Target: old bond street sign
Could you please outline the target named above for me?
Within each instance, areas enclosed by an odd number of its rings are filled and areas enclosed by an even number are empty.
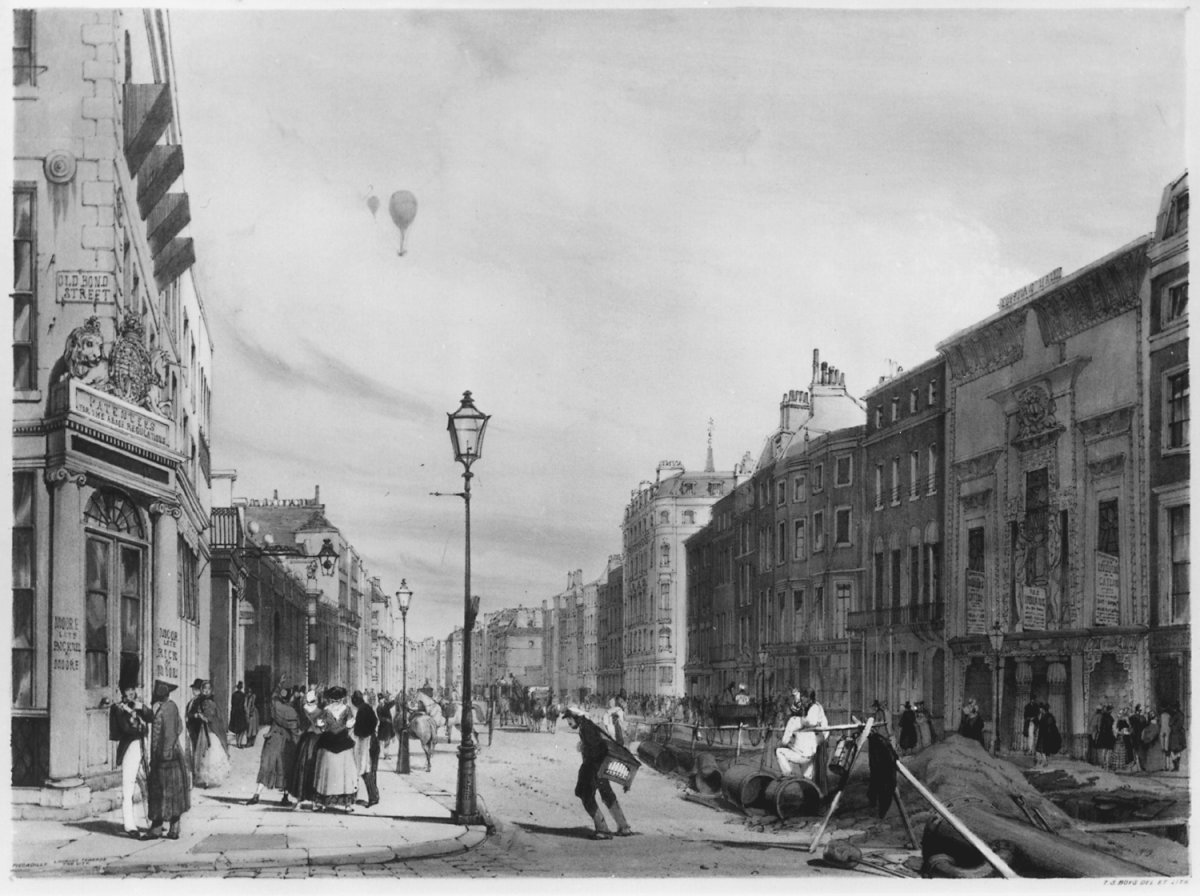
[[[72,412],[120,433],[159,448],[170,448],[170,421],[125,401],[72,380],[70,384],[70,408]]]
[[[115,302],[117,294],[116,275],[107,271],[58,271],[55,276],[55,288],[56,302],[61,303],[109,304]]]

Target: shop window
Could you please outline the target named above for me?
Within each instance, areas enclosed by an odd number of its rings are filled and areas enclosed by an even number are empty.
[[[35,609],[35,538],[34,501],[36,474],[30,470],[13,473],[12,588],[12,706],[17,707],[32,707],[34,702],[34,670],[36,666]]]

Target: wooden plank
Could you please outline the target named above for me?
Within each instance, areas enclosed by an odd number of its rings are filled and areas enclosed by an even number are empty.
[[[1190,820],[1188,817],[1146,820],[1136,820],[1124,822],[1106,823],[1088,823],[1076,825],[1077,830],[1087,832],[1101,832],[1150,829],[1188,825]]]

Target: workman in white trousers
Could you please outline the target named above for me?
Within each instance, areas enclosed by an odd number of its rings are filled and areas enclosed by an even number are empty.
[[[800,694],[798,700],[794,700],[790,707],[790,715],[781,738],[781,746],[776,749],[776,757],[783,777],[793,775],[793,762],[797,767],[797,774],[808,780],[814,780],[814,762],[819,746],[825,737],[824,733],[813,729],[828,727],[828,723],[822,707],[816,701],[815,692],[810,690]]]

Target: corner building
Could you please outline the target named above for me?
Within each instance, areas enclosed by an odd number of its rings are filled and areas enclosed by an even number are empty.
[[[1151,238],[1138,240],[1064,278],[1056,273],[1003,300],[996,314],[938,344],[947,364],[946,499],[948,610],[945,629],[951,649],[950,704],[956,710],[968,697],[977,699],[988,727],[987,742],[998,736],[1001,749],[1019,749],[1023,706],[1030,696],[1048,701],[1063,733],[1065,746],[1075,757],[1085,757],[1090,716],[1100,702],[1121,706],[1147,702],[1150,691],[1147,468],[1144,438],[1142,296]],[[994,731],[996,664],[999,668],[999,732]],[[988,633],[1004,635],[999,654],[994,652]]]
[[[209,672],[210,421],[212,350],[202,301],[189,272],[194,259],[187,194],[172,190],[184,166],[166,15],[162,11],[14,10],[13,385],[12,777],[14,804],[59,808],[85,808],[93,791],[120,784],[107,713],[122,681],[135,682],[147,696],[156,677],[180,685]]]

